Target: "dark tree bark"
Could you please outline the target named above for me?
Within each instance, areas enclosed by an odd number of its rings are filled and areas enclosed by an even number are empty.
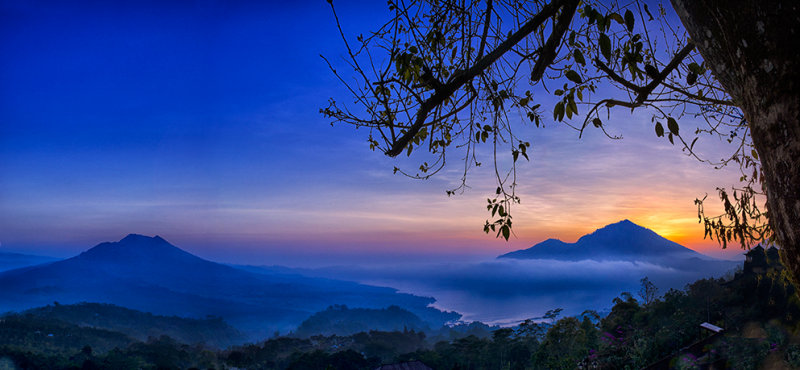
[[[672,4],[709,68],[742,110],[749,125],[753,142],[762,162],[763,182],[767,197],[769,218],[781,250],[781,259],[790,272],[796,287],[800,281],[800,91],[800,57],[800,2],[795,0],[766,1],[762,0],[672,0]]]

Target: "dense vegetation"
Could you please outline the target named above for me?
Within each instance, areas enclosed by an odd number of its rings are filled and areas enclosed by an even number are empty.
[[[730,279],[705,279],[694,282],[681,291],[671,290],[659,297],[645,279],[638,300],[631,293],[622,293],[606,318],[589,311],[579,316],[558,318],[559,310],[552,311],[541,321],[528,320],[513,328],[492,328],[476,323],[426,332],[407,328],[393,331],[364,331],[349,335],[312,335],[276,337],[263,342],[219,350],[199,344],[186,344],[166,336],[152,337],[143,341],[119,332],[65,321],[68,312],[88,307],[115,310],[120,308],[86,305],[69,308],[53,306],[23,314],[6,315],[0,323],[0,365],[11,360],[18,368],[169,368],[372,369],[381,364],[418,360],[436,369],[572,369],[581,364],[588,367],[613,369],[640,368],[656,364],[666,367],[691,368],[714,363],[717,367],[751,368],[800,365],[800,302],[775,252],[756,249],[749,256],[743,268]],[[310,330],[316,322],[321,329],[341,318],[348,322],[358,313],[380,318],[398,309],[365,311],[338,306],[316,315],[304,324]],[[699,328],[704,321],[726,329],[720,335]],[[46,312],[58,312],[59,318],[49,317]]]
[[[346,306],[340,305],[334,305],[325,310],[315,314],[303,321],[294,334],[301,337],[308,337],[314,335],[347,335],[372,330],[390,331],[404,329],[422,330],[427,329],[427,325],[417,316],[412,313],[397,306],[391,306],[385,309],[370,309],[360,308],[350,309]]]

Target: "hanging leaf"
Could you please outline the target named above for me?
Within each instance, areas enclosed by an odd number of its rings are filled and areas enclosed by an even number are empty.
[[[598,40],[600,50],[603,56],[609,61],[611,60],[611,43],[609,38],[605,33],[601,33]]]
[[[659,137],[663,137],[664,135],[664,129],[661,123],[660,122],[656,122],[655,129],[656,135]]]
[[[580,76],[576,71],[572,70],[568,70],[565,74],[568,79],[578,84],[582,83],[582,80]]]
[[[570,98],[568,101],[568,105],[573,113],[577,115],[578,114],[578,110],[577,105],[575,102],[574,98],[570,97]]]
[[[649,21],[653,21],[654,19],[653,15],[650,12],[647,4],[644,4],[644,8],[645,12],[649,17]]]
[[[692,85],[695,84],[696,81],[698,76],[696,73],[692,72],[688,73],[686,79],[688,85]]]
[[[674,118],[670,117],[668,117],[668,128],[671,133],[675,135],[679,135],[679,127],[677,122]]]
[[[624,16],[625,24],[629,32],[633,31],[635,21],[633,13],[628,9],[626,11]]]
[[[617,13],[610,13],[612,14],[608,14],[608,19],[616,21],[619,24],[623,24],[624,22],[623,18]]]
[[[576,49],[573,51],[573,55],[576,62],[582,65],[585,65],[586,63],[585,59],[583,55],[580,50]]]
[[[562,101],[558,103],[557,103],[555,107],[553,112],[554,114],[554,119],[558,121],[562,121],[565,111],[565,107],[563,101]]]

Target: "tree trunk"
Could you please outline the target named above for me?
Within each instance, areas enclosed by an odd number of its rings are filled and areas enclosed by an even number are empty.
[[[744,113],[750,128],[753,142],[761,160],[770,223],[775,231],[778,244],[781,248],[781,259],[790,272],[796,287],[800,288],[800,197],[800,66],[800,2],[793,0],[768,1],[760,0],[671,0],[689,35],[695,42],[708,67]]]

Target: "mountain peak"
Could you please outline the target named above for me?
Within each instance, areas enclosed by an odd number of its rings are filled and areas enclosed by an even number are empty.
[[[645,227],[639,225],[627,219],[615,223],[609,224],[590,233],[581,237],[578,242],[582,239],[595,239],[599,238],[605,240],[612,239],[616,241],[621,238],[626,240],[631,238],[631,236],[651,237],[661,237],[653,231]]]
[[[150,242],[169,243],[158,235],[151,237],[144,235],[131,233],[126,236],[117,243],[133,243]]]
[[[597,231],[601,230],[610,229],[641,229],[650,230],[627,219],[623,220],[609,224],[597,230]]]
[[[83,258],[123,261],[133,262],[141,259],[149,260],[155,259],[186,258],[197,258],[189,253],[169,243],[169,242],[157,235],[152,237],[139,234],[129,234],[117,242],[107,242],[101,243],[79,255]]]

